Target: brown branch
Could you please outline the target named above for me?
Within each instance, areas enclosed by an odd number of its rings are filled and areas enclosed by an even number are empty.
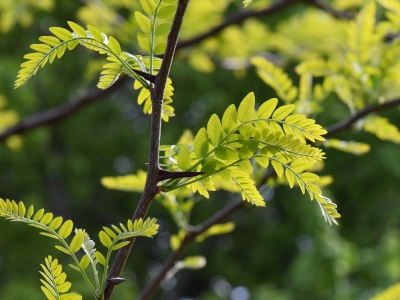
[[[346,11],[340,11],[333,8],[326,3],[320,0],[283,0],[265,9],[257,11],[250,10],[246,10],[233,15],[229,17],[223,22],[215,27],[210,29],[206,32],[195,37],[179,43],[177,49],[185,48],[199,43],[209,37],[216,35],[227,27],[234,24],[238,24],[250,18],[257,18],[269,16],[274,14],[288,7],[292,4],[303,3],[310,4],[319,8],[323,10],[334,17],[340,19],[353,19],[354,15]]]
[[[20,134],[41,126],[52,124],[58,122],[81,109],[87,105],[95,102],[111,94],[121,87],[127,79],[127,76],[124,76],[109,88],[105,90],[101,90],[97,88],[93,88],[85,95],[63,104],[56,107],[45,110],[24,119],[14,127],[11,127],[0,133],[0,140],[4,140],[8,137],[14,134]]]
[[[332,125],[327,128],[328,133],[323,137],[329,137],[337,134],[343,131],[351,129],[354,123],[366,116],[373,113],[381,111],[390,109],[400,105],[400,98],[380,104],[368,106],[359,111],[349,118]]]
[[[319,0],[302,0],[307,3],[307,2],[323,10],[327,13],[338,19],[345,19],[349,20],[354,19],[355,15],[347,11],[343,11],[337,10],[332,7],[327,3],[323,1]]]
[[[151,203],[158,191],[157,186],[159,171],[159,147],[161,131],[162,107],[166,83],[169,75],[176,48],[179,35],[186,10],[190,0],[179,0],[176,12],[168,39],[163,61],[161,67],[157,76],[155,86],[151,93],[153,109],[151,120],[150,142],[148,171],[144,190],[133,217],[132,221],[140,218],[144,218]],[[112,280],[112,278],[119,277],[125,265],[130,253],[136,237],[128,239],[131,243],[125,247],[121,248],[118,252],[108,275],[108,280]],[[110,300],[115,289],[115,285],[111,285],[106,287],[104,300]]]
[[[232,25],[241,23],[247,19],[252,18],[265,17],[274,14],[283,9],[289,7],[290,3],[291,4],[302,2],[302,0],[283,0],[267,8],[259,11],[245,10],[229,17],[222,23],[216,27],[212,28],[206,32],[195,37],[179,43],[177,49],[185,48],[199,43],[207,38],[217,34],[227,27]]]
[[[158,284],[162,281],[168,271],[172,268],[174,264],[185,252],[187,248],[195,239],[195,238],[215,224],[220,222],[241,208],[245,207],[246,203],[240,197],[229,204],[199,225],[195,227],[191,230],[187,232],[185,237],[176,251],[172,251],[163,264],[161,268],[157,273],[145,287],[138,296],[137,300],[148,300],[152,295],[158,288]]]

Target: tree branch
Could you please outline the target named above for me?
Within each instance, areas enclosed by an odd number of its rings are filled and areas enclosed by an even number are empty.
[[[327,13],[338,19],[345,19],[350,20],[354,18],[355,17],[354,14],[351,13],[347,11],[343,11],[337,10],[332,7],[327,3],[323,1],[319,0],[304,0],[302,1],[307,2],[323,10]]]
[[[343,131],[351,129],[354,123],[366,116],[373,113],[381,111],[390,109],[400,105],[400,98],[396,99],[390,101],[375,105],[368,106],[357,112],[352,116],[344,120],[332,125],[327,128],[328,133],[323,137],[329,137],[337,134]]]
[[[56,107],[45,110],[24,119],[16,125],[0,133],[0,140],[4,140],[8,137],[14,134],[20,134],[41,126],[57,123],[58,122],[81,109],[87,105],[95,102],[111,94],[120,88],[124,84],[128,77],[123,75],[116,83],[106,90],[101,90],[96,87],[89,90],[87,94],[81,97],[78,97],[71,101],[62,104]]]
[[[227,18],[224,22],[217,26],[208,30],[208,31],[193,38],[183,41],[178,44],[177,49],[185,48],[199,43],[207,38],[215,35],[220,32],[227,27],[234,24],[238,24],[250,18],[257,18],[269,16],[274,14],[288,7],[292,4],[303,3],[310,4],[319,8],[323,10],[334,17],[340,19],[353,19],[354,15],[346,11],[340,11],[333,8],[326,3],[320,0],[283,0],[265,9],[259,11],[247,10],[241,12],[233,15]]]
[[[245,10],[239,13],[233,15],[227,18],[224,22],[217,26],[211,29],[206,32],[195,37],[179,43],[177,49],[185,48],[199,43],[207,38],[217,34],[227,27],[234,24],[238,24],[250,18],[265,17],[274,14],[283,9],[289,7],[290,3],[291,4],[302,2],[302,0],[283,0],[267,8],[259,11]]]
[[[151,94],[153,107],[152,110],[151,121],[150,142],[148,171],[144,191],[134,214],[132,221],[140,218],[144,218],[152,201],[158,193],[157,185],[160,171],[159,162],[159,147],[161,131],[162,107],[166,83],[169,75],[178,40],[179,35],[183,20],[189,1],[190,0],[179,0],[176,12],[169,36],[168,37],[167,45],[162,64],[156,79],[155,86]],[[108,283],[114,278],[120,275],[125,265],[130,253],[136,237],[128,239],[131,243],[119,250],[108,275]],[[115,289],[115,285],[110,285],[106,287],[104,300],[110,300]]]
[[[161,268],[157,273],[145,287],[138,296],[137,300],[148,300],[158,288],[159,283],[162,281],[166,274],[173,266],[176,261],[182,256],[189,245],[194,242],[195,238],[215,224],[219,223],[224,219],[231,215],[236,211],[245,207],[246,203],[239,197],[227,205],[208,219],[193,229],[189,231],[187,231],[185,237],[177,250],[170,253],[170,254],[164,262]]]

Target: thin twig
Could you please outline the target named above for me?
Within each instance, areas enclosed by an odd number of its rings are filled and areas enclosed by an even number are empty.
[[[247,10],[240,12],[229,17],[223,22],[215,27],[212,28],[206,32],[195,37],[179,43],[177,49],[185,48],[199,43],[207,38],[215,35],[220,32],[224,29],[234,24],[238,24],[250,18],[254,18],[265,17],[274,14],[287,7],[291,4],[303,2],[299,0],[283,0],[265,9],[259,11]]]
[[[161,67],[157,76],[155,86],[151,93],[153,108],[151,119],[150,144],[148,166],[148,171],[144,190],[138,205],[131,221],[136,220],[140,218],[144,218],[152,201],[158,193],[157,184],[159,176],[159,147],[161,131],[162,107],[166,83],[169,75],[177,43],[183,20],[189,1],[190,0],[179,0],[175,16],[168,39],[163,61]],[[109,280],[120,275],[125,265],[130,253],[136,237],[128,239],[130,244],[120,249],[118,252],[108,275]],[[110,300],[115,289],[115,285],[106,287],[104,300]]]
[[[105,90],[101,90],[96,87],[89,90],[89,92],[83,96],[72,100],[56,107],[45,110],[25,118],[21,122],[14,126],[9,128],[3,132],[0,133],[0,140],[4,140],[11,135],[24,133],[38,127],[53,124],[62,120],[81,109],[87,105],[95,102],[111,94],[120,88],[129,77],[124,76],[109,88]]]
[[[168,271],[172,268],[174,264],[185,252],[187,248],[195,239],[195,238],[215,224],[219,223],[224,219],[231,215],[236,211],[246,206],[246,202],[239,198],[233,201],[209,218],[199,225],[195,227],[191,230],[187,232],[185,237],[176,251],[171,252],[163,264],[161,268],[157,273],[141,292],[137,299],[140,300],[148,300],[157,289],[159,284],[163,279]]]
[[[368,106],[359,111],[349,118],[332,125],[327,128],[328,133],[323,137],[329,137],[337,134],[342,131],[351,129],[354,123],[366,116],[373,113],[381,111],[390,109],[400,105],[400,99],[395,99],[390,101],[375,105]]]
[[[354,19],[355,15],[347,11],[343,11],[337,10],[332,7],[327,3],[323,1],[319,0],[304,0],[302,1],[307,2],[323,10],[334,17],[338,19],[345,19],[349,20]]]

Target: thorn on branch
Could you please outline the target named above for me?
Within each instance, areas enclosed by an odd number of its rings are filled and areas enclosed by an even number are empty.
[[[142,71],[133,69],[131,70],[145,79],[149,81],[154,84],[155,84],[156,79],[156,75],[152,75]]]
[[[159,172],[157,180],[158,182],[164,180],[174,178],[181,178],[194,177],[196,176],[205,174],[207,172],[173,172],[160,169]]]
[[[113,277],[115,278],[110,278],[106,280],[106,285],[105,290],[111,287],[119,284],[125,281],[127,279],[119,277]]]

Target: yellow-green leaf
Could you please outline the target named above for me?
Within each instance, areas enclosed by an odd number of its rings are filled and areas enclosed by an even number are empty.
[[[61,41],[57,38],[53,36],[42,36],[38,39],[42,42],[53,47],[58,45],[60,42]]]
[[[200,129],[196,136],[194,140],[194,151],[197,157],[200,158],[207,154],[209,150],[209,145],[207,131],[204,127]]]
[[[84,235],[82,231],[80,229],[73,238],[70,244],[70,248],[74,253],[80,250],[81,247],[83,243],[84,239]]]
[[[172,25],[172,23],[168,22],[166,23],[164,23],[157,26],[155,31],[155,35],[158,36],[163,36],[169,33]]]
[[[28,219],[30,219],[32,216],[34,212],[34,207],[35,206],[31,205],[28,210],[26,217]]]
[[[39,222],[42,224],[46,225],[50,223],[51,222],[53,218],[53,214],[51,213],[46,213],[40,220]]]
[[[237,128],[237,115],[236,108],[234,104],[231,104],[226,110],[222,118],[222,126],[223,130],[227,133],[229,133]]]
[[[278,176],[281,177],[284,173],[284,169],[282,165],[276,161],[274,160],[272,160],[271,163]]]
[[[71,220],[67,220],[61,227],[58,233],[63,239],[67,238],[71,233],[73,228],[73,222]]]
[[[150,52],[151,48],[151,45],[149,40],[146,34],[142,33],[143,32],[138,32],[137,35],[138,42],[141,48],[145,51]]]
[[[207,133],[209,138],[210,138],[212,146],[213,145],[218,145],[223,138],[223,130],[219,119],[217,115],[215,114],[213,114],[208,122],[207,127]]]
[[[159,55],[164,54],[166,47],[167,43],[165,42],[161,42],[163,43],[159,43],[154,49],[154,53],[155,55]]]
[[[105,258],[103,254],[97,251],[96,251],[95,255],[99,263],[103,265],[103,267],[106,263],[106,262]]]
[[[39,52],[46,53],[47,53],[52,49],[49,45],[45,44],[33,44],[29,46],[31,47],[30,48]]]
[[[70,27],[78,36],[82,37],[86,37],[87,35],[86,30],[84,28],[77,24],[71,21],[69,21],[67,22]]]
[[[66,254],[70,255],[70,252],[65,248],[61,246],[57,245],[56,244],[55,248],[62,252],[64,252]]]
[[[57,286],[57,290],[61,293],[65,293],[69,291],[68,290],[71,288],[72,284],[69,282],[65,282],[62,284]]]
[[[101,242],[104,246],[108,248],[112,245],[112,241],[110,237],[103,231],[100,231],[99,233],[99,237]]]
[[[79,264],[82,269],[86,269],[89,265],[91,260],[90,259],[87,255],[84,255],[81,260]]]
[[[113,251],[123,247],[129,244],[131,242],[127,241],[123,241],[125,242],[121,242],[115,245],[112,249]]]
[[[189,149],[185,146],[184,145],[181,149],[177,158],[177,163],[180,169],[182,170],[186,170],[190,168],[191,164],[191,159]]]
[[[135,18],[141,30],[145,33],[151,33],[152,29],[152,23],[150,19],[140,12],[136,10],[135,14]]]
[[[279,121],[284,119],[295,109],[295,105],[293,104],[288,104],[290,105],[285,105],[281,107],[280,107],[273,113],[272,118],[275,120]]]
[[[294,186],[295,178],[293,172],[287,168],[285,171],[285,174],[290,187],[292,188]]]
[[[256,150],[258,149],[259,142],[255,141],[249,141],[240,148],[239,153],[239,157],[242,159],[251,158]]]
[[[141,5],[143,9],[147,14],[152,15],[155,13],[156,7],[156,3],[152,0],[140,0]]]
[[[272,98],[262,104],[261,105],[257,112],[257,117],[259,117],[261,119],[267,119],[271,116],[273,111],[274,111],[276,106],[278,103],[278,99],[276,98]]]
[[[255,102],[255,97],[253,92],[251,92],[243,99],[238,108],[238,117],[239,121],[243,123],[252,119],[253,118]]]
[[[46,287],[42,286],[41,287],[41,288],[43,292],[47,298],[49,300],[57,300],[54,294],[47,289]]]
[[[215,151],[215,155],[220,159],[228,161],[234,161],[239,159],[239,155],[237,151],[234,149],[230,147],[226,146],[219,146]]]
[[[100,42],[104,42],[104,38],[101,32],[95,27],[91,25],[88,25],[87,27],[90,33],[94,39]]]
[[[114,37],[110,36],[109,38],[108,45],[110,47],[111,51],[115,53],[116,55],[120,55],[121,53],[121,48],[119,43]]]
[[[174,5],[170,5],[162,8],[158,11],[157,18],[164,19],[165,19],[171,16],[175,13],[176,9],[176,6]]]
[[[66,41],[72,39],[72,33],[70,32],[66,29],[59,27],[50,27],[49,29],[55,36],[64,41]]]
[[[59,217],[54,218],[48,226],[50,229],[55,230],[62,224],[63,218],[59,216]]]
[[[41,219],[44,213],[44,209],[40,209],[39,212],[38,210],[32,220],[36,222],[37,221]]]
[[[26,209],[24,204],[21,200],[18,205],[19,207],[18,212],[19,210],[19,216],[24,217],[25,213],[26,213]]]

